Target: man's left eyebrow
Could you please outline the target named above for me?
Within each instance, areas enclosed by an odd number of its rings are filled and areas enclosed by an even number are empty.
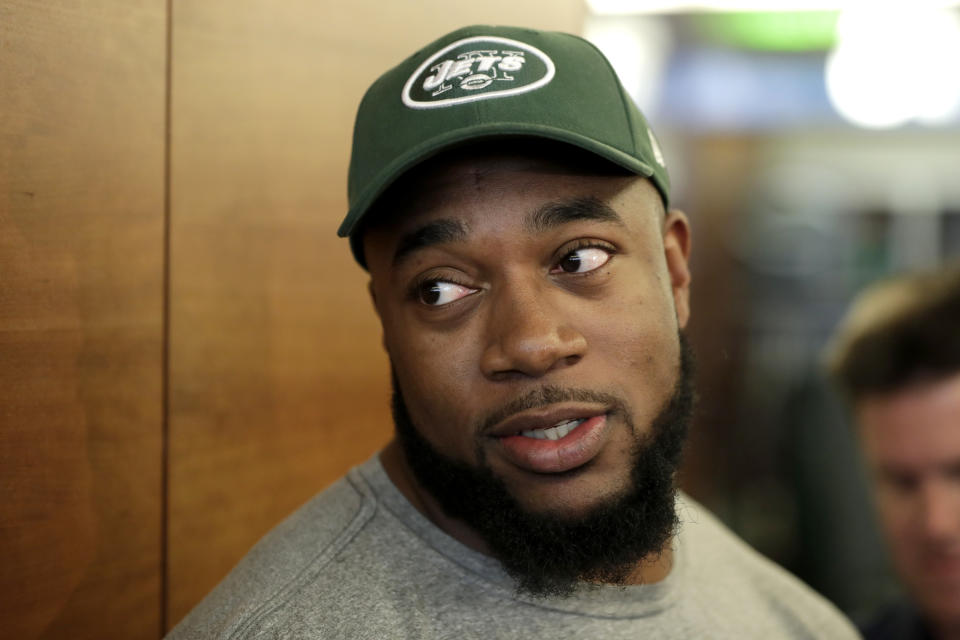
[[[591,196],[556,202],[551,202],[542,206],[528,216],[525,222],[526,230],[537,233],[541,233],[572,222],[581,221],[596,221],[613,223],[622,226],[627,226],[621,216],[609,205],[597,198]]]

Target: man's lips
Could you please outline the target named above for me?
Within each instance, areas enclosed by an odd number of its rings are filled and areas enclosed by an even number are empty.
[[[924,571],[928,579],[935,581],[939,580],[960,581],[960,555],[956,551],[952,552],[933,552],[925,554],[922,560]]]
[[[512,415],[493,426],[486,435],[500,438],[518,435],[525,431],[550,428],[560,423],[603,415],[607,413],[607,408],[595,404],[565,403],[537,409],[519,412]]]
[[[586,464],[598,454],[606,441],[609,424],[605,410],[596,406],[574,405],[561,405],[539,410],[522,412],[514,415],[495,426],[488,434],[497,440],[501,454],[511,463],[525,470],[540,473],[562,473]],[[521,435],[525,431],[548,429],[568,421],[580,421],[573,429],[558,439],[541,439]]]

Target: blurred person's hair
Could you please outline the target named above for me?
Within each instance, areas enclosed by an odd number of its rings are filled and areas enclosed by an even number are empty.
[[[939,380],[960,372],[960,261],[935,270],[904,274],[874,284],[857,296],[835,333],[826,350],[826,368],[849,400],[854,402],[868,395],[887,393],[921,382]]]

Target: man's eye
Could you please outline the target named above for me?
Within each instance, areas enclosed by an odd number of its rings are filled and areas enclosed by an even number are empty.
[[[900,473],[889,472],[884,474],[882,479],[888,488],[893,490],[898,493],[909,493],[915,491],[919,483],[918,479],[915,475]]]
[[[566,273],[583,273],[591,271],[602,266],[609,260],[611,256],[610,252],[598,247],[584,247],[570,252],[559,261],[556,267],[560,271]]]
[[[429,280],[422,283],[418,286],[418,290],[419,300],[425,304],[433,306],[441,306],[452,302],[471,294],[477,290],[450,282],[439,280]]]

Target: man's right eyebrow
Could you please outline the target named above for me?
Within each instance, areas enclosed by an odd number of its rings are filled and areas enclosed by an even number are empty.
[[[598,198],[591,196],[546,203],[528,216],[524,225],[530,230],[537,232],[543,232],[573,222],[584,220],[589,220],[612,223],[625,226],[623,219],[612,207]]]
[[[433,245],[451,242],[461,242],[467,238],[467,228],[463,223],[457,220],[445,218],[431,221],[415,228],[402,236],[393,257],[392,263],[395,268],[414,252]]]

